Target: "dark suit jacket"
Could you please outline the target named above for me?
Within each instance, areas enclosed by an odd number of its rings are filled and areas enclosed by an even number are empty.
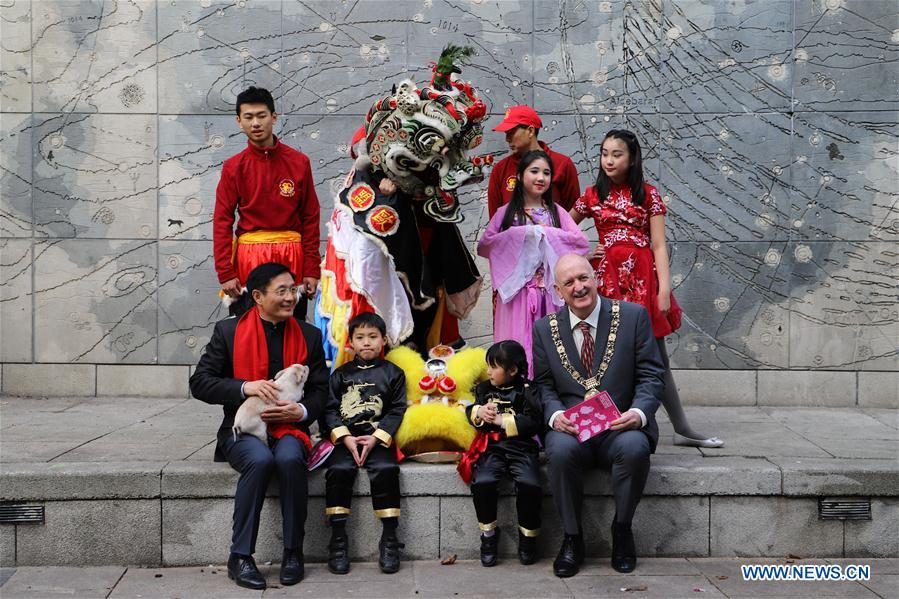
[[[640,305],[621,301],[619,326],[613,358],[598,389],[607,391],[622,413],[631,408],[638,408],[646,415],[647,423],[642,430],[649,438],[653,452],[658,440],[658,427],[654,417],[662,396],[664,368],[646,309]],[[545,424],[555,411],[567,409],[584,400],[585,390],[564,368],[552,340],[548,316],[536,321],[533,330],[533,354],[535,381],[539,388]],[[591,373],[595,374],[605,350],[612,318],[611,300],[603,297],[596,329],[595,352]],[[588,376],[582,365],[571,330],[569,310],[567,306],[557,312],[559,332],[570,363],[584,378]]]
[[[233,366],[232,362],[234,339],[238,318],[230,317],[216,323],[212,336],[190,380],[191,393],[196,398],[207,403],[223,406],[224,417],[217,434],[217,443],[214,461],[226,461],[222,448],[223,440],[232,434],[231,430],[236,412],[244,400],[241,394],[242,380],[233,378]],[[304,396],[302,402],[308,413],[300,427],[308,433],[308,426],[319,417],[327,401],[329,373],[325,361],[320,331],[307,323],[297,319],[306,342],[309,375],[304,387]],[[283,363],[271,365],[269,377],[284,368]]]

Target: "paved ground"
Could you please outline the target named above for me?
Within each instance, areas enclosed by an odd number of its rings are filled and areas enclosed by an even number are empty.
[[[157,569],[114,567],[78,568],[25,568],[0,570],[0,594],[4,599],[64,597],[89,598],[164,598],[293,597],[362,597],[369,599],[384,597],[513,597],[517,598],[582,597],[650,598],[779,597],[882,597],[892,599],[899,596],[899,559],[859,560],[871,566],[871,579],[863,582],[744,582],[740,574],[740,564],[787,563],[787,560],[654,558],[641,560],[636,573],[627,576],[614,573],[606,560],[589,562],[578,576],[563,580],[552,575],[548,558],[529,568],[509,561],[489,570],[470,560],[445,567],[437,562],[405,562],[400,572],[391,576],[383,575],[374,564],[355,564],[347,577],[332,576],[321,563],[308,566],[306,580],[292,588],[277,585],[277,566],[264,567],[263,572],[272,585],[263,593],[235,587],[222,566]],[[860,563],[852,560],[798,560],[788,560],[794,564]]]
[[[0,462],[97,462],[211,460],[215,433],[221,420],[221,408],[190,399],[106,398],[64,398],[32,399],[0,396]],[[676,447],[671,444],[672,429],[661,409],[658,415],[662,437],[657,453],[713,457],[725,456],[815,458],[845,460],[894,460],[899,453],[899,411],[887,409],[772,407],[687,407],[687,414],[697,430],[726,439],[727,445],[719,450]]]

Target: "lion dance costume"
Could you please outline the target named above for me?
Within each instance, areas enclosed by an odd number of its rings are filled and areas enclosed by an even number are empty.
[[[390,346],[406,343],[423,352],[438,345],[461,345],[457,319],[466,317],[478,300],[482,279],[456,225],[463,219],[457,195],[459,186],[483,180],[483,166],[492,163],[492,157],[467,157],[467,152],[481,144],[486,107],[470,83],[460,80],[458,63],[474,50],[448,45],[434,66],[430,84],[420,89],[410,78],[399,82],[390,94],[373,103],[353,141],[352,152],[355,162],[344,187],[335,198],[335,208],[328,223],[328,239],[316,309],[316,322],[323,332],[326,354],[335,368],[348,360],[347,325],[355,314],[373,310],[385,320]],[[388,177],[397,191],[382,194],[380,183]]]

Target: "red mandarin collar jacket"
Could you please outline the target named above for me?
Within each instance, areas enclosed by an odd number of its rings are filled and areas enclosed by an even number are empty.
[[[295,273],[299,279],[306,277],[320,278],[319,225],[320,208],[314,185],[310,162],[306,155],[286,145],[276,138],[274,147],[260,148],[249,142],[246,149],[224,162],[220,181],[217,188],[213,225],[213,243],[215,266],[220,284],[238,276],[232,262],[232,237],[256,230],[294,230],[302,235],[303,273]],[[235,209],[238,214],[236,231],[234,231]]]

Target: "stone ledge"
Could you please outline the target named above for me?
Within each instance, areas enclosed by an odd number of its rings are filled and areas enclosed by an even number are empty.
[[[787,496],[831,495],[886,496],[899,496],[899,466],[895,460],[859,459],[842,459],[838,460],[814,458],[797,458],[773,457],[769,459],[783,471],[783,494]]]
[[[891,460],[720,457],[716,458],[664,454],[654,456],[645,494],[651,496],[779,496],[856,495],[899,496],[899,465]],[[238,476],[227,464],[201,461],[172,462],[11,463],[0,465],[0,501],[100,499],[200,498],[232,498]],[[469,496],[469,489],[459,478],[453,465],[408,463],[401,467],[401,487],[405,497]],[[595,470],[587,478],[584,492],[589,496],[611,496],[607,472]],[[318,469],[309,478],[309,495],[315,497],[324,497],[324,469]],[[355,495],[370,496],[368,478],[362,473],[357,479]],[[504,495],[513,495],[512,485],[508,482],[500,489]],[[277,483],[274,479],[269,489],[269,496],[277,496]],[[544,489],[548,489],[545,465],[543,471]]]
[[[74,463],[56,462],[24,463],[17,462],[0,464],[0,501],[29,501],[36,500],[59,501],[89,499],[151,499],[160,497],[160,478],[165,462],[80,462]]]

